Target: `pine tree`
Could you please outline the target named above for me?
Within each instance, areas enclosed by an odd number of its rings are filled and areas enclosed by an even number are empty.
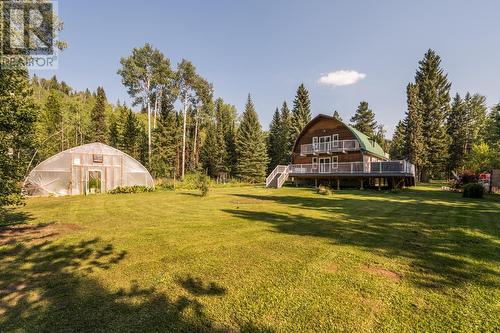
[[[291,151],[293,147],[294,141],[291,141],[292,125],[292,121],[290,111],[286,102],[284,101],[281,108],[280,112],[281,124],[281,133],[280,144],[282,148],[282,154],[280,158],[280,164],[288,165],[291,161]]]
[[[457,93],[451,105],[451,110],[448,116],[447,123],[447,132],[450,137],[451,141],[449,148],[448,171],[455,171],[463,167],[466,158],[467,150],[467,121],[468,119],[467,108],[464,102],[458,93]]]
[[[424,160],[424,148],[423,125],[421,106],[418,96],[418,87],[414,84],[409,83],[407,87],[407,109],[406,118],[404,122],[404,126],[406,131],[405,136],[405,140],[404,155],[410,162],[414,164],[417,170],[417,176],[420,180],[420,168]]]
[[[135,115],[132,110],[128,109],[127,116],[124,126],[121,146],[123,147],[123,151],[128,154],[135,158],[139,156],[138,152],[139,148],[140,131],[138,123]]]
[[[278,108],[276,108],[270,125],[268,137],[268,153],[269,161],[268,172],[272,171],[280,163],[283,158],[283,149],[281,140],[282,136],[282,129],[281,116]]]
[[[92,136],[92,141],[96,142],[107,143],[107,132],[105,111],[106,105],[106,96],[103,88],[98,86],[96,96],[96,102],[91,114],[92,126],[93,131]]]
[[[110,123],[109,134],[107,142],[113,147],[117,147],[119,143],[120,139],[120,134],[118,128],[118,121],[117,117],[114,113],[111,117]]]
[[[52,89],[47,99],[45,105],[45,111],[46,123],[45,125],[47,133],[46,134],[46,146],[41,148],[47,149],[47,153],[48,152],[53,154],[64,150],[64,120],[61,103],[61,98],[58,92]],[[55,76],[51,79],[54,80]],[[54,138],[51,140],[49,139]]]
[[[176,154],[179,140],[176,116],[172,99],[165,96],[162,101],[162,105],[158,120],[156,129],[153,132],[153,139],[151,163],[151,169],[155,176],[156,177],[173,177],[176,171]]]
[[[441,60],[434,50],[430,49],[419,63],[419,67],[416,73],[415,82],[418,87],[418,97],[421,108],[423,124],[424,140],[424,154],[425,158],[422,162],[422,176],[424,181],[427,181],[428,177],[441,177],[446,166],[449,141],[445,126],[445,119],[449,112],[450,104],[450,97],[449,92],[451,85],[447,79],[447,75],[440,66]]]
[[[485,140],[488,145],[497,151],[500,151],[500,103],[499,103],[493,107],[487,117],[486,123],[485,136]]]
[[[375,115],[371,109],[366,101],[361,101],[353,117],[351,117],[350,122],[352,123],[353,127],[370,137],[374,137],[377,127],[377,123],[375,120]]]
[[[477,94],[472,95],[468,92],[464,99],[464,106],[466,110],[466,117],[464,125],[466,129],[466,151],[469,152],[471,148],[474,144],[478,144],[484,141],[485,136],[485,132],[487,112],[486,99],[484,96]]]
[[[389,149],[390,158],[396,160],[401,160],[405,158],[405,138],[406,130],[404,122],[400,120],[397,124],[390,145],[390,151]]]
[[[236,144],[237,158],[237,174],[240,179],[247,182],[255,182],[262,181],[265,177],[266,167],[268,162],[268,158],[266,152],[266,147],[260,123],[249,93],[239,130],[238,131]]]
[[[34,150],[34,128],[37,115],[37,111],[33,99],[27,71],[19,69],[7,70],[9,69],[0,69],[0,208],[5,205],[14,204],[19,203],[21,190],[20,183],[26,175],[26,171],[30,160]]]
[[[343,120],[338,111],[336,110],[334,110],[333,115],[333,117],[341,122],[343,122]]]
[[[311,120],[311,115],[309,94],[303,83],[298,86],[295,98],[293,103],[292,116],[292,141],[294,142],[302,130]]]

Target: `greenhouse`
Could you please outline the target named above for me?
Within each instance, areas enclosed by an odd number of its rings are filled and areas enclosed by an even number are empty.
[[[29,174],[24,183],[24,193],[29,196],[68,195],[103,193],[120,186],[129,186],[140,185],[154,187],[154,181],[147,169],[136,160],[122,151],[101,143],[91,143],[65,150],[51,157],[37,165]]]

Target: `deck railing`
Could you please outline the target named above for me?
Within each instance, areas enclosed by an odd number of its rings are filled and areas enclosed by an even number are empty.
[[[275,167],[275,168],[271,173],[266,179],[266,188],[271,183],[276,176],[277,174],[282,173],[289,167],[286,165],[279,165]]]
[[[393,160],[391,161],[365,162],[350,162],[328,163],[302,164],[293,164],[289,166],[288,173],[293,175],[294,174],[398,174],[396,173],[415,175],[415,168],[413,164],[403,160]]]
[[[333,140],[335,141],[309,144],[301,144],[300,154],[303,155],[324,153],[337,152],[351,151],[355,151],[360,149],[359,144],[357,140]]]

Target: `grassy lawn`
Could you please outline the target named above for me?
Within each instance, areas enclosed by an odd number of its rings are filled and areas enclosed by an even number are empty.
[[[0,229],[0,331],[53,332],[100,331],[105,332],[152,331],[280,332],[331,331],[376,332],[500,331],[500,315],[500,196],[490,196],[482,200],[462,199],[459,194],[441,192],[437,186],[423,186],[397,193],[370,191],[340,191],[326,197],[304,188],[265,189],[258,187],[221,188],[211,190],[209,197],[203,198],[190,191],[32,199],[6,217],[10,223],[23,222]]]

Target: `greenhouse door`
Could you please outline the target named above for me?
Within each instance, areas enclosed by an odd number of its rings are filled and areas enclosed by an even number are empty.
[[[97,170],[89,170],[88,173],[88,192],[86,193],[92,194],[101,193],[102,183],[102,172]]]

